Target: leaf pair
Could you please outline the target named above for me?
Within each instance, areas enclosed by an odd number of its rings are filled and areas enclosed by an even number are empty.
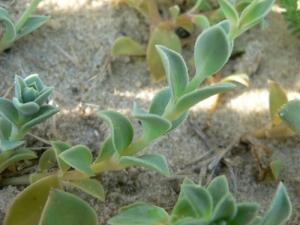
[[[37,29],[38,28],[48,21],[50,17],[48,16],[31,16],[31,15],[38,5],[42,0],[33,0],[33,1],[15,25],[13,23],[11,20],[9,15],[5,9],[0,7],[0,21],[4,21],[3,22],[6,28],[5,31],[3,38],[0,41],[0,52],[4,51],[6,49],[11,47],[15,41]]]
[[[121,208],[120,214],[112,218],[107,222],[111,225],[127,225],[131,224],[150,225],[199,225],[218,224],[239,225],[262,225],[266,224],[279,225],[284,223],[291,216],[291,203],[284,187],[282,183],[280,183],[273,199],[268,209],[262,218],[257,216],[259,205],[256,203],[236,203],[234,197],[229,191],[228,183],[224,175],[214,179],[207,188],[196,185],[192,180],[185,178],[181,187],[181,192],[179,198],[170,216],[161,208],[140,203],[135,203],[131,205]]]

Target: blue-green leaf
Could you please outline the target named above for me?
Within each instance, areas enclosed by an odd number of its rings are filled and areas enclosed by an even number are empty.
[[[122,156],[119,161],[120,164],[126,166],[126,167],[135,165],[137,166],[141,166],[150,169],[159,173],[166,176],[169,176],[169,171],[167,163],[165,157],[161,155],[153,154],[146,154],[137,157],[129,156]]]
[[[99,163],[104,161],[110,157],[115,153],[115,149],[113,145],[112,137],[110,135],[104,142],[101,149],[99,154],[97,158],[96,159],[93,164]]]
[[[172,105],[176,103],[178,99],[183,93],[188,83],[188,73],[186,65],[183,59],[180,54],[163,46],[161,46],[157,45],[156,47],[159,54],[163,63],[167,76],[168,83],[170,88],[171,94]]]
[[[24,141],[10,141],[1,137],[0,138],[0,149],[3,151],[7,151],[15,149],[19,147],[24,144]]]
[[[196,68],[196,74],[190,83],[185,92],[186,93],[193,91],[200,85],[205,78],[212,75],[221,69],[227,61],[230,55],[231,51],[231,47],[226,34],[223,28],[219,25],[215,25],[203,31],[199,36],[196,42],[195,47],[194,57]]]
[[[221,83],[216,85],[203,88],[186,94],[180,98],[174,108],[174,116],[175,118],[188,110],[193,106],[199,102],[207,98],[216,94],[231,90],[236,87],[234,86],[236,85],[229,83]]]
[[[133,127],[130,121],[123,115],[117,112],[109,110],[105,111],[101,111],[96,114],[100,117],[109,125],[114,148],[117,153],[120,154],[127,148],[128,148],[131,143],[133,139]]]
[[[280,225],[284,223],[291,215],[292,210],[292,206],[289,197],[285,188],[283,184],[280,181],[280,183],[270,205],[262,218],[260,222],[260,225]]]
[[[6,119],[2,117],[0,117],[0,133],[2,136],[4,138],[8,140],[11,134],[12,128],[12,124]]]
[[[60,153],[58,157],[66,163],[77,170],[83,173],[91,176],[95,175],[95,172],[91,169],[92,155],[90,151],[87,147],[82,145],[77,145],[79,146],[72,147]]]
[[[3,44],[3,46],[4,46],[11,42],[13,42],[15,40],[16,34],[15,26],[14,25],[10,19],[9,15],[5,9],[0,7],[0,21],[4,21],[3,22],[6,28],[3,37],[0,41],[0,50]],[[3,51],[5,49],[4,47]]]
[[[279,110],[278,115],[283,122],[289,127],[297,133],[300,134],[300,101],[298,100],[292,100],[282,106]]]
[[[241,204],[237,204],[237,212],[234,218],[231,220],[227,222],[227,225],[247,224],[254,220],[258,212],[259,208],[259,204],[255,203],[239,203]]]
[[[213,204],[212,199],[208,191],[204,188],[199,186],[187,184],[181,185],[182,189],[181,190],[191,206],[195,212],[198,218],[209,219],[211,215],[213,208]]]
[[[163,209],[159,207],[155,206],[145,205],[141,205],[129,209],[122,212],[116,216],[109,219],[108,224],[113,225],[152,225],[167,224],[168,220],[168,216],[167,212]]]
[[[211,223],[217,223],[223,221],[227,221],[234,218],[235,215],[237,211],[235,200],[232,194],[228,192],[217,204],[214,209],[212,214],[210,218]]]
[[[60,158],[59,157],[59,156],[62,152],[67,150],[71,148],[71,146],[64,142],[58,141],[52,141],[51,144],[56,156],[57,161],[60,169],[60,175],[63,175],[70,167],[67,163]]]
[[[48,21],[50,18],[50,16],[32,16],[28,18],[28,19],[25,23],[17,33],[16,40],[17,40],[22,37],[30,33],[38,28]]]
[[[19,101],[15,96],[12,101],[16,109],[22,114],[26,116],[30,116],[37,113],[39,111],[40,107],[37,103],[33,102],[23,103]]]
[[[207,189],[212,197],[213,203],[213,208],[215,208],[219,201],[228,193],[229,193],[229,188],[227,180],[225,176],[224,175],[222,176],[216,177],[216,178],[212,180],[210,184],[208,185]]]
[[[0,106],[1,104],[0,111],[0,116],[2,117],[6,120],[13,126],[17,126],[18,122],[19,124],[19,119],[17,110],[16,109],[11,101],[0,97]]]
[[[202,30],[204,30],[210,27],[210,23],[208,19],[206,19],[208,18],[202,15],[195,15],[193,18],[193,23],[201,27]]]
[[[218,4],[219,3],[222,10],[229,22],[230,22],[231,26],[237,26],[239,21],[239,18],[238,13],[233,3],[227,0],[218,0]]]

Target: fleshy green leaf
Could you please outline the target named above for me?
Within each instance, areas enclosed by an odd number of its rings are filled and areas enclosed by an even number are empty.
[[[65,225],[69,224],[76,225],[88,224],[89,225],[98,225],[98,217],[94,210],[88,203],[76,196],[58,189],[52,188],[42,213],[41,218],[38,224],[41,225]]]
[[[81,179],[77,180],[69,180],[67,183],[74,186],[91,195],[101,200],[101,201],[105,201],[105,195],[103,187],[100,182],[94,179]]]
[[[203,219],[186,218],[185,218],[181,220],[176,222],[177,223],[171,224],[174,225],[206,225],[208,224],[207,220]]]
[[[99,163],[104,161],[110,157],[115,153],[115,149],[113,145],[112,138],[110,135],[104,142],[101,149],[99,154],[97,158],[96,159],[93,164]]]
[[[50,19],[50,16],[30,16],[25,23],[18,32],[16,37],[16,41],[17,40],[22,37],[28,34],[37,29],[45,23]]]
[[[213,206],[213,204],[212,199],[208,191],[204,188],[199,186],[187,184],[181,185],[182,189],[181,190],[191,206],[195,212],[198,218],[209,219],[212,212]]]
[[[218,0],[218,4],[219,3],[222,10],[229,22],[230,22],[231,26],[237,26],[239,21],[238,13],[235,8],[234,4],[230,1],[226,0]]]
[[[232,194],[228,192],[217,204],[214,209],[212,214],[210,218],[211,223],[217,223],[223,221],[227,221],[233,218],[235,215],[237,211],[235,200]]]
[[[11,101],[4,98],[0,98],[0,106],[1,104],[0,111],[0,116],[7,120],[12,126],[17,126],[17,125],[19,122],[18,113],[13,104]]]
[[[49,88],[44,88],[40,93],[40,95],[36,98],[34,102],[38,104],[40,106],[42,106],[46,101],[51,93],[52,93],[53,89],[52,87],[47,87]]]
[[[37,158],[36,154],[34,152],[27,149],[21,149],[13,152],[7,160],[2,163],[1,162],[0,169],[0,173],[4,171],[7,167],[13,163],[20,161],[20,160],[31,159]]]
[[[122,206],[119,210],[119,212],[123,212],[129,209],[131,209],[139,206],[143,206],[148,205],[146,203],[142,202],[135,202],[131,204],[126,206]]]
[[[147,5],[148,1],[149,0],[124,0],[128,5],[134,8],[140,12],[141,13],[147,18],[149,18],[149,14],[148,3]]]
[[[95,175],[95,172],[91,169],[92,155],[90,151],[87,147],[82,145],[77,145],[79,146],[72,147],[60,153],[58,157],[64,161],[66,163],[77,170],[83,173],[91,176]]]
[[[157,27],[153,32],[150,38],[150,39],[147,50],[147,58],[148,68],[150,72],[152,79],[156,82],[158,82],[165,78],[166,74],[165,70],[156,48],[155,46],[158,45],[162,45],[179,53],[181,52],[181,43],[178,37],[172,30],[168,29],[162,29]]]
[[[273,198],[271,203],[261,220],[259,225],[279,225],[284,223],[291,215],[292,210],[292,206],[289,197],[283,184],[280,182],[275,195]]]
[[[167,163],[165,157],[161,155],[153,154],[146,154],[137,157],[129,156],[122,156],[119,161],[120,164],[125,166],[127,167],[135,165],[136,166],[141,166],[157,172],[163,175],[168,176],[169,176],[169,171]]]
[[[176,5],[171,7],[170,6],[169,11],[171,15],[173,20],[175,21],[177,18],[180,12],[180,9],[178,5]]]
[[[145,50],[137,43],[135,41],[128,37],[120,37],[116,39],[113,45],[111,50],[111,54],[112,56],[123,55],[135,55],[137,56],[146,54]]]
[[[196,66],[196,74],[190,83],[185,93],[192,91],[199,87],[199,86],[205,78],[212,75],[221,69],[227,61],[230,55],[231,51],[231,46],[228,40],[225,32],[220,25],[215,25],[203,31],[199,36],[196,42],[195,47],[194,58]]]
[[[134,108],[132,113],[133,117],[138,119],[141,121],[143,130],[142,136],[139,138],[142,140],[149,143],[150,142],[161,136],[168,131],[171,127],[171,122],[156,114],[152,114],[148,113],[142,109],[139,105],[135,103]]]
[[[212,180],[210,184],[208,185],[207,189],[211,196],[213,201],[213,208],[215,208],[219,201],[228,193],[229,193],[229,188],[227,180],[225,176],[224,175],[222,176],[216,177],[216,178]]]
[[[63,189],[63,188],[59,180],[56,176],[50,176],[40,180],[29,186],[18,195],[14,200],[9,209],[7,213],[4,221],[4,225],[30,225],[39,224],[40,218],[49,193],[51,187],[54,188]]]
[[[22,114],[26,116],[30,116],[34,114],[38,113],[38,112],[40,108],[38,104],[34,102],[22,103],[16,98],[14,97],[12,101],[16,109]]]
[[[195,15],[193,18],[193,23],[201,27],[202,30],[204,30],[210,27],[210,25],[209,21],[205,16],[201,15]]]
[[[46,150],[42,155],[39,160],[39,170],[43,171],[44,170],[48,170],[53,167],[57,160],[55,152],[52,148],[50,148]]]
[[[11,134],[12,129],[12,125],[8,120],[3,118],[4,117],[0,117],[0,135],[2,135],[2,137],[8,140]]]
[[[50,105],[44,105],[42,106],[41,106],[39,111],[36,114],[32,115],[32,119],[24,124],[19,131],[20,136],[25,136],[25,135],[31,128],[40,123],[44,121],[60,111],[60,109]]]
[[[178,220],[180,220],[187,217],[192,217],[192,218],[196,217],[195,211],[194,211],[186,197],[182,196],[184,197],[179,198],[176,204],[173,209],[171,216],[170,214],[170,219],[169,219],[172,224],[176,222]]]
[[[108,220],[108,224],[113,225],[160,225],[158,224],[164,225],[168,224],[168,215],[165,211],[165,210],[159,207],[155,206],[146,205],[143,205],[132,208],[131,208],[122,212],[116,216],[111,218]]]
[[[172,105],[176,103],[178,99],[183,93],[187,86],[188,82],[188,73],[186,65],[183,59],[180,54],[163,46],[156,46],[158,52],[160,56],[164,66],[171,93],[171,95]]]
[[[297,133],[300,134],[300,101],[298,100],[292,100],[282,106],[279,110],[278,114],[281,120],[289,127]]]
[[[52,141],[51,144],[56,156],[57,161],[61,172],[60,175],[63,175],[70,167],[69,165],[60,158],[59,157],[60,154],[64,151],[71,148],[71,146],[64,142],[58,141]]]
[[[38,74],[32,74],[28,76],[24,79],[24,81],[26,84],[28,86],[37,88],[38,91],[41,92],[43,91],[45,87],[44,86],[42,80],[40,79]]]
[[[278,179],[280,172],[283,166],[283,162],[280,160],[275,160],[277,161],[272,161],[270,164],[271,171],[274,178],[276,180]]]
[[[248,224],[253,220],[254,220],[256,215],[257,215],[259,209],[259,205],[256,203],[239,203],[241,204],[237,204],[237,212],[234,218],[226,223],[228,224],[226,225],[237,225]]]
[[[131,143],[133,139],[133,127],[130,121],[123,115],[117,112],[109,110],[105,111],[101,111],[96,114],[103,119],[108,125],[110,129],[114,148],[117,153],[121,154]]]
[[[243,33],[246,30],[259,23],[269,12],[275,1],[276,0],[254,0],[249,6],[245,8],[240,17],[239,29],[239,34]]]
[[[7,151],[15,149],[19,147],[24,144],[24,141],[10,141],[5,139],[1,137],[0,138],[0,149],[3,151]]]
[[[15,26],[14,25],[10,19],[9,15],[5,9],[0,7],[0,21],[4,21],[3,22],[5,26],[5,32],[1,40],[0,41],[0,48],[1,50],[5,50],[5,48],[2,49],[2,45],[4,46],[11,42],[13,42],[16,36]]]
[[[207,98],[216,94],[231,90],[231,89],[235,88],[235,85],[230,83],[221,83],[219,84],[203,88],[184,95],[180,98],[174,108],[174,116],[175,118],[188,110],[193,106],[203,100]]]
[[[269,110],[272,126],[276,126],[280,124],[281,123],[281,119],[279,118],[277,114],[278,110],[280,107],[288,102],[288,100],[287,96],[285,92],[279,84],[273,81],[269,80],[268,79],[269,95]]]

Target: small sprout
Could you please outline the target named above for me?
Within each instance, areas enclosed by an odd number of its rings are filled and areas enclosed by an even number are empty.
[[[202,187],[194,183],[186,177],[181,186],[181,192],[178,200],[173,209],[172,213],[169,215],[161,208],[144,204],[133,204],[120,209],[120,213],[109,220],[107,224],[114,225],[144,224],[159,225],[182,225],[191,224],[196,225],[217,224],[240,225],[254,224],[261,225],[267,224],[278,225],[282,224],[290,217],[292,209],[291,203],[286,191],[282,183],[280,183],[273,199],[269,207],[262,218],[257,216],[259,209],[259,204],[247,202],[243,203],[236,203],[234,196],[230,193],[227,180],[223,175],[212,180],[207,188]]]
[[[9,49],[13,44],[16,41],[22,37],[30,33],[38,28],[48,21],[51,18],[48,16],[30,16],[37,7],[42,0],[33,0],[32,2],[21,17],[14,26],[13,22],[11,20],[9,15],[5,9],[0,7],[0,21],[4,21],[3,22],[6,28],[4,35],[2,39],[0,39],[0,53],[7,49]]]
[[[282,123],[282,117],[285,115],[284,110],[281,110],[278,115],[278,110],[283,108],[280,107],[284,106],[288,101],[288,99],[286,94],[279,84],[273,81],[269,80],[268,82],[269,90],[269,111],[271,123],[260,129],[253,132],[252,135],[253,136],[257,138],[276,137],[286,137],[291,136],[296,134],[295,132],[286,125]]]

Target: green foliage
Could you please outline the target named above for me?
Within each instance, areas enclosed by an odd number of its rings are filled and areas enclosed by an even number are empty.
[[[278,225],[282,224],[290,217],[292,208],[290,200],[282,183],[280,183],[273,199],[269,207],[262,218],[257,216],[259,208],[258,203],[236,203],[235,199],[229,190],[228,184],[225,176],[221,176],[214,179],[207,188],[202,187],[193,183],[190,179],[186,178],[181,186],[181,192],[178,200],[173,209],[172,213],[169,215],[161,208],[144,204],[133,204],[120,209],[120,214],[112,218],[107,222],[111,225],[128,225],[132,224],[149,225],[214,225],[219,225],[223,224],[232,225],[263,225],[267,224]]]
[[[280,6],[286,10],[285,12],[282,12],[283,17],[288,21],[289,21],[289,26],[288,24],[287,29],[291,30],[292,35],[293,34],[297,34],[300,30],[300,10],[298,9],[297,0],[281,0],[280,2]]]
[[[290,128],[295,132],[298,134],[300,134],[300,104],[299,100],[292,100],[287,103],[283,105],[282,106],[279,110],[279,112],[278,114],[281,120]]]
[[[0,21],[2,21],[6,27],[5,32],[3,37],[0,41],[0,53],[6,49],[10,48],[13,44],[16,41],[22,37],[30,33],[38,28],[48,21],[50,17],[48,16],[31,16],[31,15],[38,5],[42,0],[33,0],[32,2],[24,13],[14,26],[13,22],[11,20],[9,15],[5,9],[0,7]]]
[[[24,144],[23,138],[32,127],[42,122],[58,112],[60,110],[53,106],[45,104],[45,103],[54,88],[45,87],[37,74],[33,74],[24,79],[17,75],[15,77],[15,97],[13,97],[12,101],[4,98],[0,98],[0,173],[6,169],[9,166],[17,161],[36,158],[35,152],[25,149],[20,149],[16,151],[14,150],[16,149]]]
[[[215,23],[226,17],[228,21],[213,28],[219,30],[219,34],[215,35],[215,31],[211,30],[201,37],[205,40],[199,42],[205,42],[209,45],[202,45],[203,50],[199,50],[195,56],[196,65],[203,76],[202,78],[197,75],[194,79],[198,80],[192,88],[196,88],[202,81],[206,77],[206,73],[212,74],[216,72],[223,66],[227,59],[226,55],[231,53],[232,41],[238,36],[251,27],[261,22],[269,11],[275,0],[262,0],[264,1],[255,0],[250,3],[246,1],[239,3],[235,6],[234,1],[223,0],[219,0],[220,9],[212,10],[204,0],[198,0],[194,1],[194,7],[185,13],[180,14],[180,10],[178,6],[174,6],[169,9],[171,18],[164,20],[162,19],[158,11],[156,0],[138,0],[140,1],[124,0],[127,4],[136,9],[149,19],[151,25],[149,42],[146,51],[130,38],[126,37],[119,37],[112,46],[111,54],[114,56],[121,55],[144,55],[146,52],[148,67],[151,77],[155,82],[159,82],[167,76],[156,49],[155,45],[162,45],[179,53],[181,52],[181,43],[178,36],[173,32],[174,28],[181,27],[191,33],[194,25],[200,26],[204,30],[210,27],[210,23]],[[211,68],[210,59],[220,66]],[[201,58],[202,52],[209,54],[204,57],[204,61],[197,59]],[[210,39],[215,38],[210,43],[215,43],[214,46],[208,44]],[[230,23],[230,29],[225,30],[223,24],[228,28]],[[212,53],[220,50],[219,54]],[[210,9],[209,13],[204,10]],[[209,57],[210,54],[208,50],[213,54]],[[226,40],[228,35],[229,42]],[[242,14],[239,16],[239,11]],[[214,35],[213,37],[209,33]]]

